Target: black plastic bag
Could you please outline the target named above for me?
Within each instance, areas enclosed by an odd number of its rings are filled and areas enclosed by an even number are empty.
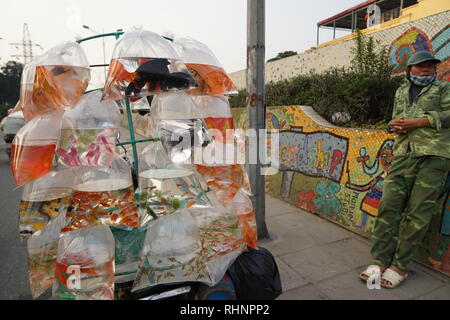
[[[282,294],[282,287],[280,275],[276,262],[272,254],[266,248],[253,249],[249,247],[248,250],[240,255],[228,270],[228,272],[234,283],[238,300],[274,300]]]

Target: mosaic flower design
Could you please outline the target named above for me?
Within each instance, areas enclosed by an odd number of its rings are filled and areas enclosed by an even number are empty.
[[[300,191],[299,194],[299,199],[297,202],[297,207],[304,209],[310,212],[316,211],[315,210],[315,205],[313,201],[313,200],[315,196],[315,192],[313,191],[305,192],[307,191]]]
[[[318,197],[314,199],[314,203],[316,208],[322,215],[328,217],[331,213],[336,214],[340,212],[341,208],[341,204],[340,200],[336,197],[336,193],[340,191],[341,188],[339,184],[333,182],[328,187],[325,182],[319,182],[316,188],[316,194]]]

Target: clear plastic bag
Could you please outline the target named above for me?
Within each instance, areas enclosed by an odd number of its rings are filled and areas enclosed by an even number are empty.
[[[46,290],[51,288],[55,278],[55,273],[57,257],[57,251],[61,230],[65,223],[65,214],[67,210],[67,206],[65,202],[65,207],[60,206],[59,215],[54,218],[42,229],[38,231],[28,238],[27,244],[28,256],[28,270],[30,287],[33,299],[40,297]]]
[[[197,82],[199,87],[188,91],[189,94],[196,95],[229,95],[238,93],[232,81],[212,51],[204,44],[198,41],[188,37],[176,38],[173,43],[181,58]]]
[[[108,227],[101,226],[99,227],[69,232],[62,235],[58,245],[56,271],[55,270],[56,280],[53,286],[53,290],[52,299],[58,299],[93,300],[114,300],[114,281],[115,267],[114,263],[115,241],[112,232]]]
[[[212,209],[200,208],[191,210],[192,214],[195,218],[198,226],[200,240],[202,245],[202,251],[203,259],[206,269],[207,278],[201,281],[210,286],[216,285],[223,277],[228,268],[234,261],[245,249],[246,245],[240,229],[238,220],[234,214],[223,208],[217,207]]]
[[[189,211],[180,210],[173,214],[159,218],[149,224],[138,272],[132,291],[136,291],[153,286],[162,284],[191,281],[198,281],[207,279],[205,272],[205,265],[202,254],[198,228],[197,229],[196,221]]]
[[[133,227],[140,227],[139,218],[134,191],[131,170],[127,162],[120,157],[116,155],[110,168],[86,167],[78,169],[78,177],[71,200],[71,207],[67,214],[67,222],[63,232],[99,226],[99,225]]]
[[[36,67],[37,63],[41,56],[35,56],[32,61],[25,65],[22,72],[20,90],[20,94],[19,105],[20,109],[24,112],[24,117],[29,120],[33,118],[38,112],[35,107],[33,103],[33,89],[36,72]]]
[[[72,192],[73,183],[76,179],[76,171],[69,169],[58,172],[51,172],[45,176],[24,186],[19,211],[19,220],[20,224],[19,228],[21,237],[26,238],[45,227],[53,219],[60,214],[61,210],[67,209]]]
[[[257,225],[255,213],[253,209],[253,205],[248,195],[241,190],[236,195],[232,202],[231,206],[232,212],[238,217],[241,232],[247,244],[247,246],[256,249],[258,246],[258,238]]]
[[[231,208],[231,205],[236,195],[246,183],[246,175],[241,165],[221,166],[210,166],[196,165],[197,172],[206,180],[206,184],[212,191],[218,200],[220,204],[226,208]]]
[[[120,126],[120,113],[117,105],[111,102],[101,102],[102,92],[96,91],[84,95],[78,104],[73,108],[65,112],[62,121],[61,133],[56,151],[57,164],[63,167],[80,167],[84,166],[103,167],[110,167],[114,159],[116,152],[116,139]]]
[[[216,285],[223,277],[228,268],[246,247],[240,231],[238,221],[235,215],[224,210],[213,208],[197,208],[186,210],[180,210],[171,215],[165,216],[153,221],[149,225],[138,273],[133,287],[134,291],[162,284],[182,282],[201,282],[211,286]]]
[[[190,96],[183,92],[174,92],[172,93],[162,93],[154,95],[151,106],[151,117],[155,120],[182,120],[201,119],[203,116],[195,102],[193,97]]]
[[[208,260],[210,260],[215,256],[223,256],[235,251],[245,248],[245,243],[241,234],[237,217],[227,209],[221,208],[200,208],[196,209],[191,209],[192,213],[196,220],[199,229],[202,246],[207,252]]]
[[[14,179],[17,185],[21,186],[39,178],[49,173],[52,169],[52,163],[54,158],[56,145],[60,132],[62,118],[64,111],[60,110],[44,114],[44,115],[35,118],[27,123],[16,135],[12,144],[11,151],[11,160],[10,165]]]
[[[152,128],[153,131],[152,135],[160,139],[172,162],[179,164],[193,163],[194,159],[193,157],[195,148],[201,148],[207,145],[211,142],[211,136],[199,110],[198,109],[192,97],[184,93],[166,93],[155,95],[151,107],[151,116],[154,121]]]
[[[244,163],[246,156],[245,136],[242,140],[243,132],[239,130],[235,130],[234,120],[232,116],[229,102],[227,97],[223,96],[201,96],[193,98],[207,126],[213,141],[203,148],[202,153],[202,157],[197,157],[195,163],[210,166],[223,166],[240,163]]]
[[[26,120],[30,120],[35,117],[50,111],[73,107],[80,99],[88,85],[90,80],[90,70],[88,61],[84,52],[80,45],[75,42],[64,42],[57,46],[52,48],[33,62],[26,72],[26,85],[33,75],[34,68],[34,75],[31,105],[29,100],[25,99],[22,107]]]
[[[160,142],[154,142],[145,148],[139,160],[139,184],[141,224],[145,225],[151,220],[163,216],[169,215],[178,210],[191,208],[204,207],[212,207],[210,200],[206,194],[196,176],[192,167],[188,166],[177,166],[172,163],[168,157]]]
[[[231,112],[231,108],[228,99],[224,96],[201,96],[193,98],[199,110],[209,129],[214,129],[217,133],[213,134],[215,140],[224,143],[234,143],[234,134],[235,126],[233,117]],[[229,132],[227,137],[227,131]]]
[[[139,98],[158,92],[172,90],[185,90],[193,88],[197,86],[194,79],[171,44],[161,36],[155,33],[136,28],[127,32],[117,41],[111,62],[104,92],[104,99],[109,100],[119,100],[128,97],[133,101]]]
[[[130,103],[130,109],[133,111],[144,111],[148,112],[150,111],[150,107],[153,96],[149,96],[133,101],[129,101]],[[125,100],[116,100],[115,102],[121,111],[126,112],[126,104]]]

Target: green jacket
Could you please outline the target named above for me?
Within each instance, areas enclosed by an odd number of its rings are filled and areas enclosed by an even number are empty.
[[[394,147],[394,155],[399,156],[405,155],[409,148],[412,153],[418,156],[431,155],[438,156],[450,159],[450,82],[440,81],[437,80],[424,88],[411,105],[409,101],[409,92],[411,85],[409,81],[401,86],[396,93],[393,114],[393,119],[401,117],[412,118],[428,117],[432,128],[419,128],[406,134],[399,134]]]

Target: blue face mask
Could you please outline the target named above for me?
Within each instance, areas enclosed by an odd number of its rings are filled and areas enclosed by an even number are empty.
[[[430,76],[418,76],[410,75],[410,79],[412,83],[416,84],[418,86],[423,86],[423,87],[428,85],[435,81],[437,76],[436,73]]]

